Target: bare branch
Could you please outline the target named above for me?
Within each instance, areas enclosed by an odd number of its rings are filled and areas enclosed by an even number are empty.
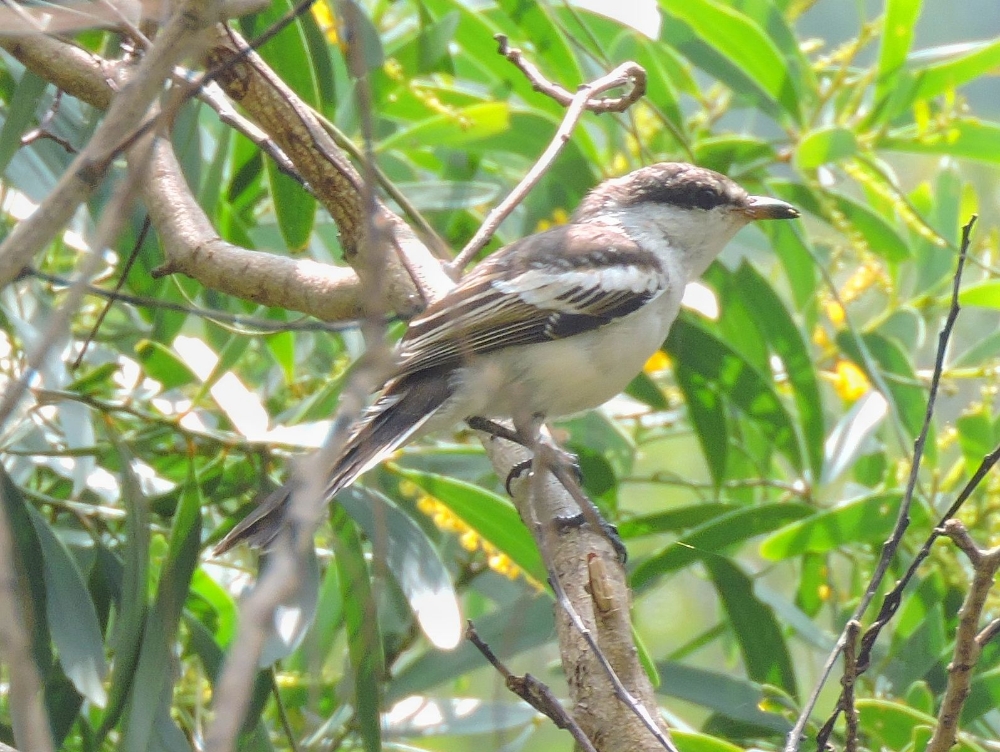
[[[603,89],[592,91],[586,109],[594,113],[623,112],[642,97],[646,90],[646,74],[643,68],[634,63],[626,63],[621,67],[630,66],[628,79],[618,84]],[[554,82],[548,80],[535,65],[526,59],[520,49],[511,47],[505,34],[497,34],[493,37],[499,44],[498,52],[519,69],[529,81],[535,90],[551,98],[566,107],[571,105],[576,95]],[[594,96],[610,88],[631,84],[632,88],[624,96],[595,99]]]
[[[504,678],[507,688],[531,706],[552,720],[558,728],[565,729],[571,733],[580,748],[586,752],[597,752],[578,724],[559,702],[548,687],[530,674],[519,677],[511,672],[479,636],[470,619],[467,623],[466,637],[482,654],[486,659]]]
[[[346,258],[365,280],[366,265],[355,260],[357,253],[373,251],[362,247],[364,232],[363,180],[309,109],[233,31],[220,31],[213,41],[209,54],[210,63],[221,71],[216,79],[229,96],[241,105],[260,126],[273,138],[313,189],[315,194],[337,223]],[[378,270],[378,278],[373,284],[384,285],[391,308],[404,315],[416,312],[424,304],[416,289],[433,291],[432,298],[452,286],[439,263],[403,221],[379,203],[379,216],[403,254],[408,258],[408,265],[418,276],[417,285],[393,252],[386,254],[387,268]],[[227,67],[227,61],[239,57],[235,64]]]
[[[361,287],[357,275],[350,269],[323,264],[307,259],[296,259],[248,250],[229,243],[220,238],[187,186],[169,140],[157,138],[147,180],[142,183],[143,196],[152,221],[163,243],[167,263],[157,273],[183,273],[214,289],[270,306],[278,306],[311,314],[321,319],[335,321],[357,319],[362,315]]]
[[[637,98],[645,91],[645,71],[635,63],[629,62],[621,65],[610,73],[592,82],[582,85],[570,100],[568,109],[560,126],[546,150],[510,194],[492,210],[475,234],[448,267],[452,276],[459,276],[464,268],[488,242],[504,219],[522,202],[527,194],[536,184],[568,141],[582,114],[593,107],[594,96],[610,89],[636,82],[628,97],[621,98],[628,106],[634,102],[633,95]],[[501,52],[506,42],[504,37],[501,42]]]
[[[845,752],[857,752],[859,740],[859,722],[857,709],[855,703],[855,686],[858,675],[857,664],[857,641],[862,625],[856,621],[852,621],[848,624],[844,655],[844,670],[841,682],[843,687],[842,696],[842,707],[846,720],[845,745]]]
[[[978,548],[963,525],[957,520],[949,520],[944,527],[944,532],[969,558],[974,570],[973,580],[959,613],[959,622],[955,637],[955,645],[952,660],[948,667],[948,680],[938,716],[938,724],[925,752],[947,752],[956,744],[961,711],[969,694],[972,671],[980,656],[982,645],[979,639],[979,625],[987,598],[1000,566],[1000,547],[984,550]]]

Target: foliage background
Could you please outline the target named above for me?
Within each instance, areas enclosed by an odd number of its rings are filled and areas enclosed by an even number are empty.
[[[662,25],[654,39],[593,13],[559,3],[426,1],[365,4],[379,52],[368,58],[377,163],[454,249],[542,152],[563,113],[495,52],[492,35],[503,31],[550,77],[571,89],[630,57],[648,69],[649,97],[623,116],[588,116],[554,166],[501,230],[491,248],[561,220],[598,180],[660,159],[688,160],[726,172],[751,190],[785,198],[804,209],[805,219],[745,230],[706,276],[706,286],[627,395],[598,412],[560,422],[567,445],[580,455],[587,490],[618,525],[629,547],[636,633],[660,682],[662,709],[683,729],[682,750],[778,745],[853,607],[892,524],[926,402],[927,380],[955,266],[959,228],[973,212],[981,215],[962,292],[963,313],[946,359],[945,390],[921,472],[913,522],[889,579],[897,575],[971,471],[1000,438],[994,403],[1000,343],[997,284],[1000,22],[991,4],[887,3],[661,0]],[[224,297],[181,276],[152,277],[163,256],[137,210],[99,282],[142,299],[112,306],[78,367],[72,366],[105,303],[95,295],[76,313],[64,353],[35,376],[31,398],[2,432],[5,507],[33,602],[34,649],[56,738],[68,749],[190,748],[201,734],[213,677],[235,629],[236,595],[254,568],[245,550],[212,559],[209,549],[260,492],[281,479],[289,456],[316,443],[362,344],[356,328],[313,332],[294,314]],[[466,615],[515,671],[529,670],[559,690],[551,611],[530,537],[515,521],[478,444],[458,433],[413,446],[351,493],[318,540],[316,629],[260,679],[245,749],[288,748],[291,743],[357,746],[381,685],[387,704],[383,739],[431,749],[568,747],[570,739],[516,703],[469,645],[447,654],[431,648],[410,610],[448,575]],[[189,182],[222,237],[240,245],[342,264],[334,225],[315,203],[208,108],[192,101],[175,124],[172,137]],[[859,695],[865,746],[903,749],[926,738],[942,689],[968,572],[949,545],[938,545],[878,648]],[[54,141],[19,142],[51,106],[55,90],[5,54],[0,60],[0,161],[5,226],[46,195],[72,158]],[[298,93],[358,143],[361,123],[334,16],[319,4],[259,52]],[[0,291],[0,366],[6,379],[22,378],[24,354],[59,304],[61,285],[40,273]],[[963,717],[964,748],[981,749],[1000,732],[1000,650],[991,644],[982,657]],[[36,266],[46,275],[70,275],[111,192],[104,186]],[[367,685],[348,661],[350,625],[364,613],[365,598],[377,603],[385,673]],[[101,114],[67,95],[50,128],[79,147]],[[981,545],[994,540],[995,480],[991,478],[961,513]],[[86,31],[75,38],[87,48],[114,57],[120,40],[109,32]],[[290,7],[282,2],[239,25],[252,38]],[[402,555],[385,566],[371,548],[381,535]],[[837,695],[831,686],[818,705],[821,721]],[[372,686],[370,702],[355,703],[357,686]]]

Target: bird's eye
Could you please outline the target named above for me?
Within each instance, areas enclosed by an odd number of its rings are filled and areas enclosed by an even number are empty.
[[[696,192],[694,196],[694,203],[698,208],[705,209],[712,209],[720,203],[720,197],[717,191],[709,187],[701,187]]]

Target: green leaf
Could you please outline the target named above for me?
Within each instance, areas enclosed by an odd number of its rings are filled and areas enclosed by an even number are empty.
[[[440,146],[457,147],[468,146],[505,132],[510,128],[510,105],[506,102],[488,102],[463,108],[454,112],[434,115],[414,124],[402,128],[378,142],[379,152],[402,151]]]
[[[127,752],[145,750],[157,739],[163,740],[165,735],[172,736],[169,711],[173,685],[172,657],[178,626],[194,570],[197,566],[200,544],[202,500],[193,470],[179,499],[171,529],[166,560],[160,578],[155,602],[147,617],[123,730],[121,748]]]
[[[893,341],[877,333],[869,333],[862,336],[863,341],[883,375],[890,394],[885,396],[889,398],[911,440],[918,436],[924,423],[927,401],[926,389],[918,379],[907,353]],[[845,330],[837,334],[837,344],[872,380],[872,375],[861,358],[857,343]],[[937,455],[935,432],[933,422],[929,428],[924,452],[927,460],[933,461]]]
[[[624,539],[677,531],[697,526],[722,515],[740,509],[736,505],[718,502],[701,503],[623,520],[618,523],[619,534]]]
[[[66,675],[81,694],[98,707],[105,707],[108,696],[102,683],[108,671],[104,656],[103,636],[95,608],[83,576],[72,555],[37,511],[30,505],[27,509],[41,548],[46,597],[45,602],[50,633],[57,649],[60,663]]]
[[[192,383],[200,383],[196,376],[182,359],[168,347],[158,342],[147,340],[141,340],[136,346],[136,353],[146,375],[162,384],[165,391]]]
[[[694,163],[733,176],[745,171],[771,164],[776,156],[774,147],[767,141],[746,135],[723,134],[699,139],[694,146]],[[789,223],[780,222],[767,224],[785,226]]]
[[[706,556],[702,560],[712,579],[738,641],[748,676],[754,681],[779,687],[791,695],[796,695],[795,677],[790,655],[779,625],[771,609],[754,596],[752,580],[737,566],[721,556]]]
[[[18,81],[13,94],[5,104],[3,111],[3,124],[0,128],[0,177],[4,174],[12,158],[22,147],[21,138],[35,119],[37,109],[49,82],[28,70],[24,70]],[[10,58],[4,58],[5,65]]]
[[[988,279],[962,288],[959,294],[959,303],[963,306],[973,306],[1000,310],[1000,280],[994,279]]]
[[[673,49],[663,43],[632,33],[622,34],[611,53],[612,60],[631,60],[643,67],[647,74],[647,90],[644,101],[656,107],[664,116],[676,133],[684,135],[687,131],[687,124],[679,102],[679,95],[668,68],[664,63],[668,59],[674,63],[672,67],[679,68],[681,64]]]
[[[796,521],[776,531],[761,543],[760,554],[771,561],[787,559],[807,553],[824,553],[841,547],[862,544],[876,545],[884,541],[895,525],[898,507],[902,497],[898,491],[871,495],[844,502],[832,508],[820,511],[804,519]],[[911,525],[922,529],[929,521],[924,507],[914,504],[911,510]]]
[[[256,51],[274,70],[282,81],[313,108],[319,109],[320,105],[313,67],[301,20],[297,18],[278,33],[276,37]],[[241,22],[246,34],[252,38],[269,28],[293,9],[294,3],[289,0],[276,0],[251,17],[242,17]]]
[[[777,529],[792,521],[811,515],[814,509],[806,505],[785,502],[745,508],[719,516],[691,531],[638,565],[630,575],[630,584],[637,591],[646,588],[659,578],[684,567],[709,555],[715,555],[729,548],[743,544],[752,538]]]
[[[476,631],[484,642],[489,645],[501,659],[507,659],[550,642],[555,628],[551,598],[541,594],[529,594],[504,603],[489,614],[474,619]],[[424,694],[433,688],[454,680],[483,665],[483,656],[471,643],[465,641],[454,650],[447,652],[429,651],[406,665],[394,677],[387,690],[387,701],[391,703],[415,694]],[[518,628],[511,629],[514,622]]]
[[[912,44],[916,23],[922,4],[921,0],[887,0],[877,67],[876,90],[876,101],[882,102],[894,91],[898,77],[904,68],[906,58]]]
[[[899,263],[908,260],[911,255],[909,244],[883,217],[867,206],[842,194],[810,188],[802,184],[785,181],[772,181],[771,185],[775,187],[781,195],[800,209],[808,212],[832,224],[832,213],[839,213],[849,222],[853,229],[860,233],[871,251],[890,262]]]
[[[410,516],[401,511],[388,497],[368,488],[349,488],[337,495],[337,501],[363,530],[378,550],[385,551],[386,569],[399,585],[424,633],[437,648],[445,650],[455,648],[463,634],[463,625],[455,591],[449,574],[436,548]]]
[[[671,729],[671,736],[680,752],[741,752],[742,748],[716,737],[691,731],[687,731],[679,729]]]
[[[964,43],[920,51],[921,56],[945,57],[943,59],[913,71],[916,82],[914,98],[926,100],[953,90],[982,76],[991,73],[1000,66],[1000,40]],[[941,55],[934,55],[940,49]]]
[[[717,483],[724,477],[724,465],[714,458],[715,453],[725,451],[719,442],[718,399],[724,397],[750,419],[773,445],[798,470],[802,470],[802,459],[793,422],[768,381],[731,347],[686,317],[680,317],[673,325],[665,347],[675,364],[675,375],[686,396],[695,396],[697,408],[710,416],[710,422],[698,417],[709,430],[699,430],[699,440]]]
[[[663,392],[653,379],[644,372],[640,372],[629,384],[625,390],[625,394],[655,410],[668,410],[669,404]]]
[[[116,435],[112,434],[120,465],[120,482],[122,490],[122,500],[127,512],[125,524],[125,541],[121,551],[123,575],[118,607],[119,612],[111,642],[114,659],[108,707],[97,734],[100,739],[117,724],[130,692],[141,646],[148,608],[147,595],[150,540],[150,515],[148,501],[142,491],[140,482],[132,467],[132,455]]]
[[[732,87],[743,79],[768,100],[776,104],[797,123],[802,119],[801,107],[795,81],[791,77],[783,55],[763,29],[748,17],[729,6],[714,0],[661,0],[660,7],[664,15],[661,38],[668,42],[681,42],[678,48],[694,62]],[[714,60],[697,54],[697,48],[691,42],[707,44],[718,56]],[[686,37],[679,25],[685,25],[696,38]],[[738,93],[743,93],[744,88],[733,88]]]
[[[265,163],[274,207],[280,231],[288,250],[294,254],[305,250],[311,236],[316,216],[317,201],[301,184],[281,171],[273,160],[267,159]]]
[[[499,7],[509,18],[514,27],[519,31],[530,30],[529,40],[540,57],[534,62],[547,72],[550,79],[563,84],[571,92],[588,78],[582,69],[570,41],[559,26],[551,17],[552,11],[548,3],[531,0],[498,0]]]
[[[353,673],[354,708],[357,725],[366,752],[379,752],[381,748],[380,712],[383,706],[380,679],[385,671],[382,641],[376,606],[371,588],[371,580],[358,531],[343,509],[335,505],[331,509],[331,522],[335,535],[336,562],[343,594],[344,612],[347,629],[348,647]]]
[[[915,125],[894,130],[876,144],[878,148],[897,151],[950,156],[996,164],[1000,163],[1000,124],[972,119],[951,121],[943,130],[932,132],[921,132]]]
[[[917,733],[925,729],[931,730],[936,727],[938,722],[936,717],[906,706],[899,702],[881,699],[858,699],[856,705],[859,715],[859,724],[872,739],[878,740],[885,749],[902,750],[910,747]],[[984,748],[961,736],[958,742],[952,749],[958,752],[984,752]]]
[[[800,141],[793,157],[799,170],[808,171],[853,155],[858,151],[858,144],[854,133],[849,129],[837,125],[808,132]]]
[[[400,468],[396,468],[395,472],[414,483],[447,507],[486,540],[507,556],[521,569],[538,582],[547,582],[547,573],[535,543],[514,507],[507,499],[472,484],[444,476]]]
[[[735,273],[735,286],[744,299],[745,307],[770,345],[783,363],[789,384],[793,391],[806,453],[814,478],[819,478],[822,473],[825,430],[822,401],[815,370],[804,336],[775,291],[753,266],[744,262]]]
[[[766,695],[760,685],[734,676],[730,673],[721,673],[673,662],[661,662],[657,664],[663,681],[656,694],[676,697],[706,708],[730,718],[781,734],[787,733],[791,728],[791,723],[780,715],[759,709],[765,704]]]
[[[496,183],[472,180],[468,181],[424,180],[417,182],[396,181],[395,185],[403,194],[410,198],[412,205],[420,211],[457,211],[489,205],[495,202],[499,194],[500,188]]]

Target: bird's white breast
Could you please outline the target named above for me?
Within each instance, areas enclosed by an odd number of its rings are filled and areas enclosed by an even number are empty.
[[[494,417],[539,413],[551,417],[572,414],[596,407],[620,393],[641,370],[646,361],[662,344],[679,309],[682,290],[671,287],[642,308],[601,328],[558,340],[509,348],[476,360],[459,370],[460,386],[453,402],[454,409],[465,413],[452,419],[461,419],[473,414]]]

